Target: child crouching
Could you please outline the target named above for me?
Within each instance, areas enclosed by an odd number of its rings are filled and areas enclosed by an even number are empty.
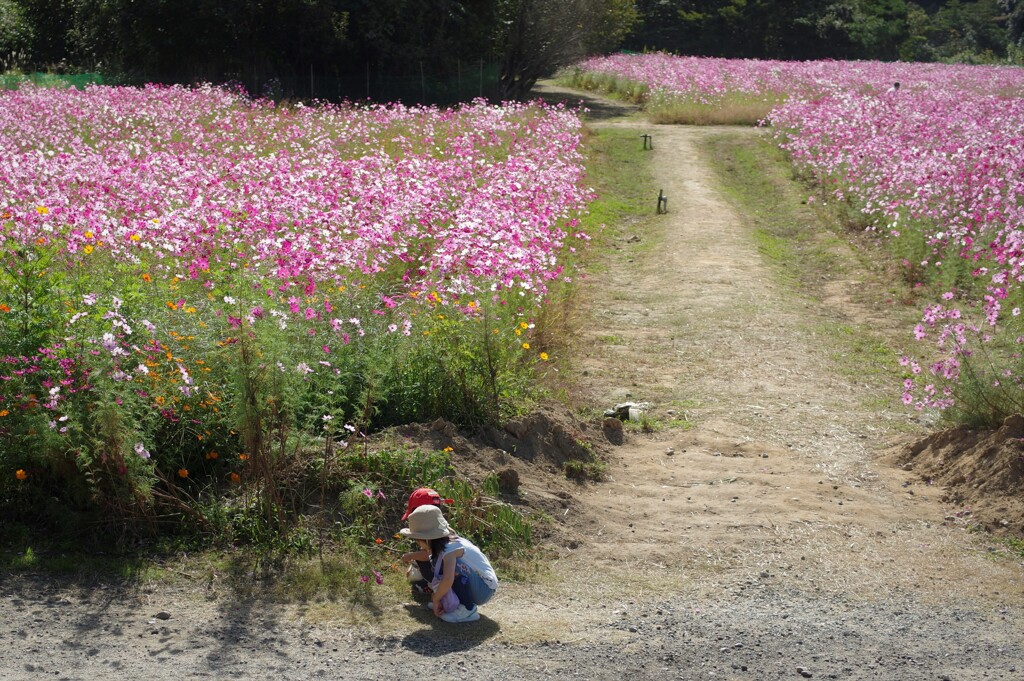
[[[476,607],[489,601],[498,588],[498,579],[487,557],[470,541],[455,534],[436,505],[423,505],[408,515],[409,527],[399,530],[402,535],[416,540],[420,547],[419,551],[402,554],[403,562],[428,560],[433,567],[433,580],[430,585],[433,612],[447,622],[470,622],[480,618]]]

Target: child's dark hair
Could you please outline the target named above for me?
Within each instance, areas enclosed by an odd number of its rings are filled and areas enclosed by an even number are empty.
[[[446,546],[449,542],[449,536],[445,536],[430,540],[429,541],[431,559],[440,556]]]

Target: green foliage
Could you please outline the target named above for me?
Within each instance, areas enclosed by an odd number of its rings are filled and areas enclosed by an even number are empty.
[[[722,3],[705,0],[638,0],[637,7],[641,20],[623,43],[629,49],[665,50],[708,56],[787,59],[855,59],[990,62],[1007,58],[1007,46],[1019,44],[1024,11],[1016,0],[1004,3],[999,0],[984,0],[939,2],[902,0],[849,0],[822,2],[810,0],[730,0]]]
[[[32,25],[28,20],[20,4],[14,0],[0,0],[0,74],[19,68],[27,57],[34,38],[34,30]]]
[[[599,461],[591,461],[569,460],[563,466],[564,473],[567,478],[581,482],[591,481],[598,482],[605,480],[607,465]]]

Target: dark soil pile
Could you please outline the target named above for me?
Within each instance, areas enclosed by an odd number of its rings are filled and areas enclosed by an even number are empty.
[[[552,543],[575,545],[575,534],[567,518],[577,519],[580,513],[574,497],[586,483],[567,478],[564,465],[569,461],[592,462],[604,460],[611,448],[604,423],[589,423],[578,419],[562,406],[553,404],[526,416],[509,422],[502,428],[489,427],[472,434],[461,431],[453,424],[442,419],[428,424],[411,424],[394,430],[406,445],[436,451],[451,448],[453,465],[457,475],[478,485],[490,474],[498,475],[502,499],[528,513],[538,511],[548,514],[555,522],[536,528],[537,537]]]
[[[979,525],[989,530],[1024,536],[1024,416],[1018,414],[1007,418],[998,430],[982,431],[959,427],[936,433],[905,448],[895,456],[896,464],[914,472],[925,482],[945,487],[944,501],[957,507],[945,519]]]

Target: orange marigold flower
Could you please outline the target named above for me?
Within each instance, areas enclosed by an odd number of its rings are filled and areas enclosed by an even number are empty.
[[[11,308],[5,304],[0,304],[0,312],[5,312],[3,313],[10,312]]]
[[[151,275],[147,273],[143,273],[141,276],[143,280],[147,283],[151,283],[152,279]]]
[[[384,543],[384,540],[381,538],[376,538],[375,541],[375,543],[379,545]]]
[[[10,414],[9,410],[5,409],[4,410],[0,410],[0,417],[4,417]]]
[[[190,475],[188,469],[184,468],[180,468],[178,471],[178,476],[182,478],[186,478]]]
[[[25,480],[28,476],[28,474],[22,469],[18,469],[15,473],[15,475],[16,479],[21,480]]]
[[[231,482],[235,484],[239,483],[241,478],[239,474],[235,472],[231,472],[229,476]]]
[[[239,460],[244,461],[248,460],[249,456],[248,454],[242,453],[243,454],[239,454]]]

